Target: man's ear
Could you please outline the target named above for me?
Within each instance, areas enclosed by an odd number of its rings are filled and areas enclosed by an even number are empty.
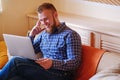
[[[58,13],[56,12],[54,12],[54,18],[57,18],[58,17]]]

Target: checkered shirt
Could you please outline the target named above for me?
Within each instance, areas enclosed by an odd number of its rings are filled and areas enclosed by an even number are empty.
[[[48,58],[52,59],[53,63],[52,68],[55,69],[66,71],[71,70],[77,69],[80,64],[81,60],[81,39],[78,33],[77,33],[73,30],[68,27],[67,27],[65,23],[61,23],[61,24],[53,34],[50,34],[45,31],[44,31],[41,33],[40,34],[36,39],[33,39],[31,38],[33,45],[34,48],[36,53],[40,52],[41,54],[42,52],[43,58]]]

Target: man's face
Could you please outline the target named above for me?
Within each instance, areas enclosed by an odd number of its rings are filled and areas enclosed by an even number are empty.
[[[53,33],[55,31],[56,27],[56,23],[55,19],[54,14],[51,10],[43,10],[43,12],[38,14],[39,19],[42,25],[45,26],[47,32],[49,33]]]

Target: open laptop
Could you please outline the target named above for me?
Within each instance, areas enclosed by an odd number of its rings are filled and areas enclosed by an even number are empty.
[[[5,40],[8,51],[11,56],[19,56],[31,59],[35,60],[36,58],[37,60],[37,57],[34,51],[30,38],[28,37],[19,36],[15,35],[7,34],[3,34],[4,40]]]

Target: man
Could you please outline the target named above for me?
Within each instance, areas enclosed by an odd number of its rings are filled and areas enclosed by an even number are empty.
[[[73,76],[70,75],[74,75],[73,74],[80,64],[81,58],[81,41],[80,37],[77,33],[66,26],[65,23],[61,23],[58,18],[57,10],[55,8],[51,3],[44,3],[38,7],[38,18],[39,18],[36,24],[31,31],[29,35],[33,44],[36,54],[38,53],[42,53],[42,58],[40,58],[34,61],[29,59],[19,57],[15,57],[10,60],[0,72],[0,80],[71,80]],[[42,30],[40,27],[42,24],[44,27]],[[37,34],[37,38],[36,36]]]

